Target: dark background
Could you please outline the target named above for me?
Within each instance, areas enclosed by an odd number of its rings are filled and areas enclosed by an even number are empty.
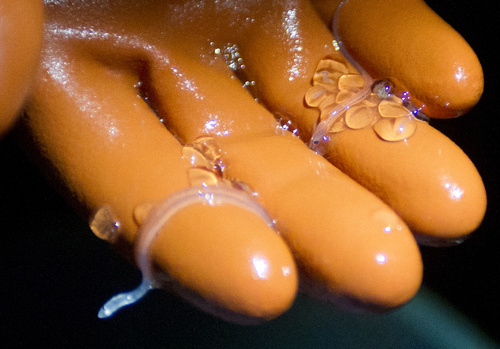
[[[488,207],[485,219],[482,225],[469,240],[460,246],[444,249],[422,248],[425,266],[424,282],[452,302],[462,311],[494,336],[500,339],[500,255],[498,251],[500,214],[499,188],[500,158],[498,133],[500,132],[499,111],[495,104],[499,97],[498,54],[499,20],[497,6],[489,1],[461,1],[434,0],[426,2],[432,7],[449,23],[462,34],[476,52],[482,64],[485,78],[485,91],[480,102],[469,114],[457,119],[431,123],[458,144],[472,160],[483,178],[488,196]]]
[[[470,1],[466,3],[444,0],[427,2],[465,37],[480,58],[485,74],[485,93],[479,104],[468,114],[455,120],[435,121],[430,123],[450,137],[469,155],[483,177],[488,194],[488,210],[482,226],[462,245],[443,249],[421,247],[425,268],[424,287],[418,296],[407,307],[387,315],[365,316],[346,314],[301,295],[291,311],[278,319],[260,326],[247,327],[230,324],[202,313],[167,292],[155,291],[138,305],[124,310],[110,320],[97,320],[96,313],[102,303],[115,293],[135,287],[141,278],[138,271],[122,259],[104,243],[93,236],[85,222],[76,216],[20,151],[13,133],[0,141],[0,219],[2,232],[0,236],[2,292],[0,303],[0,343],[6,347],[50,347],[54,348],[99,347],[145,348],[156,347],[274,347],[303,348],[331,347],[440,348],[495,347],[483,334],[500,341],[500,324],[498,230],[499,225],[498,150],[498,81],[496,50],[498,43],[498,9],[487,6],[487,1]]]

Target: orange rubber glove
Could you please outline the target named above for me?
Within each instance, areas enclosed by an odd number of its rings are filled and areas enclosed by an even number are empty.
[[[337,78],[359,80],[359,72],[334,48],[332,33],[308,1],[238,2],[231,7],[224,3],[150,0],[138,3],[124,0],[111,4],[84,0],[78,7],[71,3],[46,1],[45,37],[41,67],[34,94],[27,105],[25,122],[37,147],[70,195],[86,213],[96,234],[115,244],[126,255],[136,248],[137,261],[146,277],[146,290],[152,286],[170,288],[209,311],[232,320],[273,318],[289,308],[299,285],[308,292],[344,305],[378,310],[401,306],[417,292],[422,278],[422,263],[412,229],[422,242],[439,243],[461,240],[478,226],[485,212],[486,198],[481,179],[467,157],[451,141],[420,120],[412,135],[396,143],[379,138],[372,126],[358,130],[346,129],[327,137],[325,158],[305,146],[314,132],[320,112],[306,103],[319,62],[326,56],[343,66],[332,72]],[[167,221],[162,222],[164,198],[181,196]],[[447,28],[432,33],[439,38],[459,35]],[[357,19],[341,9],[339,23]],[[365,46],[345,34],[347,47]],[[406,81],[401,70],[388,78]],[[405,55],[389,55],[396,66]],[[418,0],[408,5],[424,12]],[[233,194],[247,199],[231,200]],[[466,44],[453,49],[469,50]],[[383,73],[383,64],[375,62]]]

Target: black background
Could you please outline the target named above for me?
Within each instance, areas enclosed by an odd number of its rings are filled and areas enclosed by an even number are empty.
[[[306,347],[342,347],[352,345],[365,334],[365,347],[402,347],[403,339],[387,341],[397,323],[390,319],[371,317],[354,322],[343,314],[301,295],[289,314],[267,324],[256,327],[246,327],[229,324],[202,313],[167,293],[155,292],[140,305],[125,310],[110,320],[97,320],[96,313],[103,302],[116,292],[133,288],[139,281],[140,276],[137,270],[119,257],[104,243],[94,237],[83,220],[77,217],[26,158],[17,146],[15,137],[12,133],[0,141],[0,173],[1,261],[2,295],[0,305],[0,342],[9,347],[121,347],[125,348],[148,347],[257,347],[257,343],[268,343],[264,347]],[[458,2],[432,0],[429,4],[464,36],[474,49],[482,62],[485,75],[485,90],[482,100],[469,114],[457,119],[430,122],[460,146],[474,162],[482,176],[488,193],[488,210],[482,226],[462,245],[444,249],[421,247],[425,266],[424,291],[433,290],[449,302],[471,322],[491,337],[500,340],[500,324],[498,230],[499,226],[498,149],[498,82],[496,50],[498,46],[498,9],[487,6],[487,1]],[[427,343],[428,347],[461,347],[451,345]],[[406,339],[411,343],[412,331],[408,329]],[[339,331],[342,326],[342,342]],[[276,339],[271,345],[270,337]]]
[[[462,1],[434,0],[428,2],[444,19],[460,32],[473,48],[482,63],[485,79],[485,91],[479,104],[468,114],[461,118],[431,123],[458,144],[472,160],[483,178],[488,196],[488,207],[485,219],[481,227],[470,239],[460,246],[444,249],[421,248],[425,265],[425,283],[442,294],[468,315],[479,323],[493,335],[500,339],[500,267],[500,258],[497,249],[499,241],[498,234],[498,226],[500,222],[499,201],[499,139],[500,125],[498,121],[499,111],[495,104],[499,97],[498,54],[497,54],[499,26],[496,6],[492,6],[492,2],[484,1]]]

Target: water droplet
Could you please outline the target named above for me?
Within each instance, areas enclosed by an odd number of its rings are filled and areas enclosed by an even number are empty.
[[[388,100],[382,100],[378,106],[378,110],[381,116],[385,118],[394,118],[403,117],[411,115],[410,111],[403,106],[402,103],[403,102],[399,103],[401,100],[386,99]]]
[[[189,168],[188,171],[188,176],[191,186],[195,187],[198,186],[202,186],[206,187],[208,186],[217,184],[219,182],[219,178],[216,173],[212,171],[205,168]]]
[[[332,72],[328,70],[323,70],[315,73],[313,77],[313,84],[316,85],[320,84],[323,85],[333,85],[336,89],[337,82],[341,75],[342,77],[342,73],[338,72]]]
[[[326,89],[320,85],[316,85],[308,89],[305,96],[305,100],[308,106],[314,107],[318,107],[321,103],[328,95]]]
[[[154,205],[151,203],[146,203],[138,205],[134,208],[133,215],[135,221],[140,227],[145,220],[150,211],[153,207]]]
[[[210,160],[205,157],[199,150],[194,148],[194,147],[188,145],[188,146],[183,147],[182,152],[182,158],[185,159],[189,160],[190,164],[194,167],[202,167],[209,168],[213,167],[213,166]]]
[[[215,163],[219,161],[221,157],[221,151],[214,138],[207,136],[197,138],[192,144],[188,145],[197,150],[205,157],[209,160]]]
[[[354,90],[356,91],[361,89],[364,88],[364,87],[366,83],[364,77],[360,75],[356,74],[347,74],[341,76],[338,81],[338,86],[340,90]]]
[[[417,124],[415,120],[409,116],[404,117],[390,118],[382,118],[372,127],[378,136],[387,141],[399,141],[407,138],[411,136],[415,132]]]
[[[340,50],[340,46],[337,40],[333,40],[332,42],[333,48],[334,46],[335,51],[339,51]]]
[[[369,126],[376,120],[378,116],[376,113],[376,109],[363,106],[356,106],[351,108],[346,111],[345,122],[348,127],[352,129],[361,129]]]
[[[245,65],[243,59],[242,59],[239,51],[239,47],[235,44],[227,43],[227,45],[223,48],[222,52],[224,53],[223,56],[225,60],[226,64],[230,69],[234,71],[242,69],[246,68],[245,67]]]
[[[253,81],[248,80],[246,81],[245,81],[242,87],[250,89],[251,88],[255,86],[255,81],[251,80]]]
[[[91,219],[89,225],[94,235],[103,240],[107,241],[111,243],[115,242],[118,238],[120,230],[120,224],[112,211],[109,206],[105,205],[96,211],[94,215]]]
[[[346,101],[352,97],[356,94],[354,91],[348,90],[341,90],[336,96],[335,102],[338,104],[344,103]]]
[[[350,73],[349,72],[348,67],[344,64],[334,59],[332,59],[327,56],[328,57],[324,59],[319,62],[317,66],[316,71],[320,72],[318,71],[326,70],[333,73],[334,72],[338,72],[342,74],[342,75]]]

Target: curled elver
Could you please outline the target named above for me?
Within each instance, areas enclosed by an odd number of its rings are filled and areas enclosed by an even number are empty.
[[[123,307],[134,303],[141,299],[147,292],[157,286],[150,256],[151,245],[167,221],[179,211],[188,206],[198,203],[211,206],[232,205],[240,207],[252,212],[265,221],[268,226],[273,227],[273,222],[264,209],[243,192],[227,186],[216,186],[206,187],[205,186],[188,188],[173,194],[156,206],[152,208],[139,229],[136,251],[136,261],[142,273],[142,281],[137,288],[129,292],[119,294],[113,297],[103,305],[98,314],[98,318],[106,318],[112,316]]]

